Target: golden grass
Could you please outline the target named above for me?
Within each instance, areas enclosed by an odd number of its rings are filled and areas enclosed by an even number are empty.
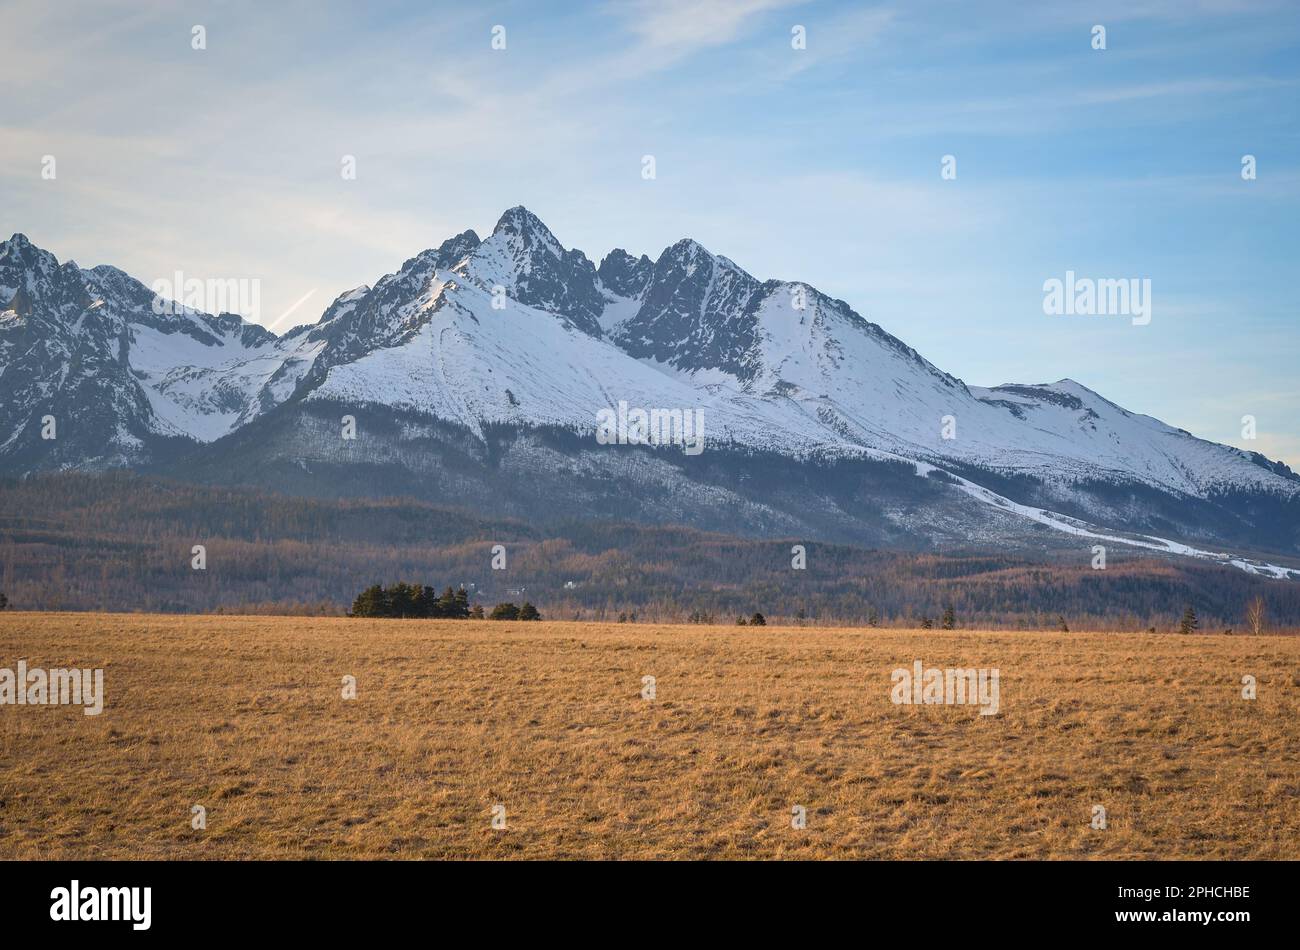
[[[1300,638],[927,631],[124,615],[0,613],[0,667],[104,667],[107,699],[103,714],[87,718],[79,707],[0,707],[0,858],[1244,858],[1294,858],[1300,835]],[[972,706],[898,706],[890,702],[890,671],[919,658],[928,666],[999,667],[1002,714],[983,718]],[[1241,699],[1241,676],[1258,677],[1258,699]],[[207,830],[191,829],[193,804],[207,807]],[[357,677],[358,699],[341,699],[343,675]],[[1089,827],[1095,803],[1109,813],[1106,831]],[[491,807],[506,806],[506,831],[491,829]],[[641,699],[642,675],[656,676],[656,700]],[[791,828],[793,805],[807,808],[807,828]]]

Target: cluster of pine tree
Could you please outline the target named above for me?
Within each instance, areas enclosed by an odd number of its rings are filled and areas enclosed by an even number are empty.
[[[540,621],[542,618],[536,607],[526,600],[522,605],[518,606],[513,603],[499,603],[494,607],[489,615],[489,619],[496,620],[507,620]]]
[[[355,598],[349,616],[364,617],[426,619],[485,619],[485,611],[481,604],[470,605],[466,589],[462,587],[454,590],[449,585],[440,596],[433,587],[398,582],[389,586],[373,585],[362,592]],[[534,605],[525,601],[520,607],[512,603],[498,603],[487,616],[493,620],[514,620],[539,621],[543,618]]]
[[[356,617],[468,619],[472,614],[465,587],[453,590],[449,585],[440,596],[433,587],[398,582],[387,587],[375,584],[360,593],[354,600],[350,615]]]

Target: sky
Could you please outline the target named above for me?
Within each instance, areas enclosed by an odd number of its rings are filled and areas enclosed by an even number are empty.
[[[972,386],[1074,379],[1132,411],[1300,466],[1300,5],[1266,0],[1132,0],[1055,3],[896,2],[879,4],[758,0],[633,0],[590,3],[302,3],[0,0],[0,226],[84,267],[110,262],[147,283],[173,276],[260,280],[260,322],[280,331],[316,319],[337,294],[391,272],[416,253],[470,227],[485,236],[505,208],[525,204],[567,245],[597,261],[615,246],[652,256],[688,236],[759,277],[804,281],[842,300]],[[1076,278],[1150,280],[1150,323],[1120,315],[1045,314],[1044,282]],[[1255,417],[1255,439],[1242,437],[1245,415]],[[1255,178],[1243,178],[1243,156],[1254,156]]]

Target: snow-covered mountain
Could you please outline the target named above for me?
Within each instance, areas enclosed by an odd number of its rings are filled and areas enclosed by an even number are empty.
[[[526,208],[511,208],[485,240],[469,230],[407,260],[397,272],[339,296],[318,320],[278,337],[231,314],[157,314],[152,291],[114,268],[62,264],[19,234],[0,245],[0,470],[12,474],[57,468],[154,467],[185,476],[267,481],[280,489],[450,491],[467,504],[555,508],[573,514],[623,493],[631,516],[710,523],[759,532],[811,530],[887,543],[1024,543],[1038,524],[1069,536],[1062,519],[1140,543],[1141,534],[1232,544],[1237,549],[1300,553],[1300,479],[1282,465],[1130,413],[1074,381],[969,387],[848,307],[803,283],[760,279],[686,238],[653,259],[613,250],[599,265],[562,243]],[[638,448],[597,442],[597,414],[620,406],[701,415],[707,452],[696,462],[678,447]],[[358,439],[341,438],[341,413],[357,418]],[[42,438],[43,419],[56,419],[57,438]]]
[[[126,465],[149,460],[155,453],[212,441],[230,432],[253,412],[275,404],[273,378],[306,370],[311,350],[299,334],[281,338],[232,314],[209,315],[179,306],[159,315],[154,293],[138,281],[110,265],[84,269],[69,261],[61,265],[53,255],[31,244],[23,234],[0,244],[0,463],[9,473],[71,467],[90,468]]]

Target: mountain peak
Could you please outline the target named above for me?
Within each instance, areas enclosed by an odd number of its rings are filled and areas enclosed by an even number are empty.
[[[714,256],[701,244],[693,238],[683,237],[664,251],[662,257],[667,256],[671,259],[688,259],[693,260],[701,256],[712,257]]]
[[[644,290],[653,273],[654,264],[644,253],[638,260],[622,248],[616,248],[607,254],[601,262],[597,271],[597,276],[605,288],[618,295],[627,298],[639,297]]]
[[[755,280],[752,276],[732,260],[722,255],[713,253],[693,238],[685,237],[664,250],[656,264],[675,263],[693,270],[696,265],[703,262],[726,269],[749,280]]]
[[[1043,388],[1083,397],[1092,397],[1105,400],[1100,394],[1069,376],[1048,384],[1044,384]]]
[[[528,306],[558,314],[589,335],[599,337],[602,333],[599,321],[605,302],[598,289],[595,267],[579,249],[567,250],[539,218],[523,206],[516,206],[503,213],[489,238],[481,243],[468,258],[464,273],[482,288],[489,291],[498,286],[504,288],[510,298]]]
[[[443,242],[435,251],[442,267],[449,267],[475,250],[482,242],[475,231],[469,229]]]
[[[602,261],[602,265],[608,262],[613,266],[625,266],[638,260],[622,247],[616,247],[609,252]],[[642,259],[648,261],[648,257],[642,254]]]
[[[9,284],[15,286],[27,296],[40,296],[50,292],[50,287],[39,288],[34,282],[41,284],[53,280],[64,281],[68,289],[79,285],[81,270],[71,261],[61,265],[54,255],[33,243],[22,232],[15,232],[8,241],[0,241],[0,272],[9,275],[0,281],[0,285]],[[71,294],[76,290],[69,289]]]
[[[16,231],[9,240],[0,242],[0,258],[10,256],[15,258],[30,259],[34,255],[40,256],[49,254],[36,245],[24,234]]]
[[[536,236],[547,238],[558,245],[558,241],[544,223],[534,214],[521,204],[508,209],[500,216],[493,230],[493,234],[504,232],[518,234],[525,237]]]
[[[533,258],[540,252],[558,259],[562,258],[568,253],[550,229],[532,212],[521,205],[510,208],[501,215],[489,239],[491,243],[513,248],[511,255],[516,257]]]

